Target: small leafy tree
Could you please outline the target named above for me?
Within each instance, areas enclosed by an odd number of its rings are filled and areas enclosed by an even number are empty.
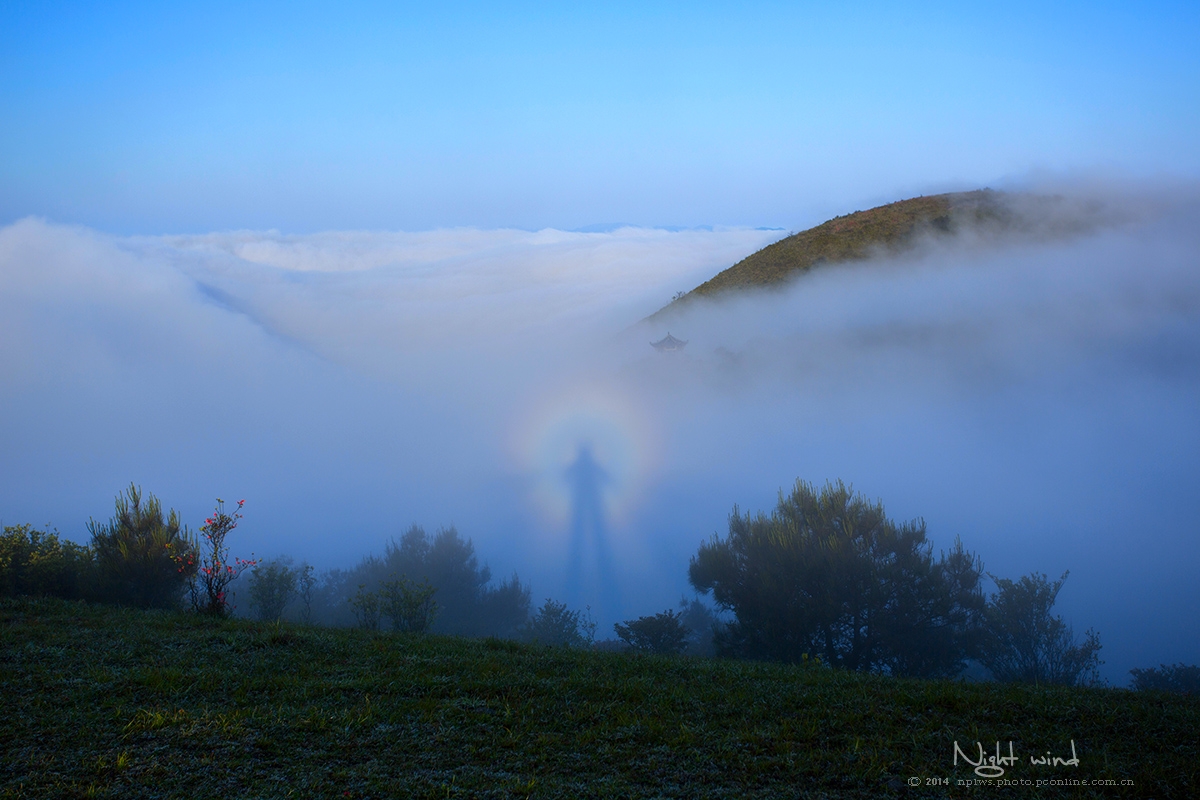
[[[144,501],[140,487],[131,484],[124,495],[116,496],[116,513],[107,526],[90,519],[88,525],[95,570],[95,593],[102,600],[144,608],[173,608],[179,605],[184,587],[196,572],[197,550],[174,510],[164,519],[160,502],[150,493]]]
[[[718,652],[727,655],[797,662],[818,657],[827,664],[848,669],[927,677],[955,675],[971,653],[984,602],[979,586],[982,565],[958,544],[952,553],[935,560],[921,519],[898,525],[887,518],[882,503],[869,501],[838,480],[817,491],[812,485],[798,480],[791,495],[781,495],[772,515],[731,513],[728,537],[703,544],[689,565],[689,580],[698,593],[712,592],[717,605],[737,617],[715,636]]]
[[[515,572],[510,578],[502,582],[496,587],[483,587],[478,608],[479,621],[474,631],[501,638],[517,638],[521,626],[529,619],[531,591],[528,585],[523,585]]]
[[[697,598],[689,599],[682,595],[679,606],[679,619],[689,632],[686,644],[686,652],[691,655],[710,657],[715,654],[714,635],[724,630],[724,624],[710,607]]]
[[[393,630],[415,633],[424,633],[431,626],[438,607],[432,598],[437,590],[426,580],[419,584],[402,576],[397,580],[384,581],[381,585],[379,595],[382,613],[392,619]]]
[[[73,600],[81,595],[90,563],[90,553],[87,548],[60,539],[57,531],[39,531],[27,524],[16,526],[5,526],[0,537],[0,596],[35,595],[51,595]]]
[[[651,617],[643,616],[636,620],[615,624],[614,629],[620,639],[637,651],[658,654],[679,654],[687,647],[689,630],[682,622],[682,617],[670,609]]]
[[[377,592],[367,590],[365,584],[360,584],[356,596],[350,601],[359,626],[367,630],[378,630],[382,608],[381,598]]]
[[[249,586],[250,603],[256,607],[260,620],[279,620],[282,616],[283,610],[296,592],[298,574],[298,570],[290,566],[290,560],[282,557],[273,561],[256,565],[251,571]]]
[[[313,594],[317,581],[314,575],[314,567],[306,562],[301,567],[298,574],[299,594],[302,603],[301,618],[305,625],[311,624]]]
[[[1097,631],[1089,630],[1082,643],[1077,643],[1072,630],[1059,616],[1052,615],[1051,610],[1069,573],[1064,573],[1059,580],[1050,582],[1045,574],[1035,573],[1015,581],[992,577],[1000,591],[988,601],[985,629],[980,659],[998,681],[1011,682],[1074,685],[1096,681],[1101,645]]]
[[[207,554],[201,562],[191,589],[193,608],[201,613],[226,618],[232,611],[228,590],[229,585],[240,576],[245,569],[255,566],[259,560],[234,559],[233,563],[229,563],[229,549],[225,542],[227,535],[235,529],[242,516],[240,512],[245,500],[238,501],[234,514],[226,514],[222,500],[218,497],[213,516],[207,519],[201,531],[207,543],[205,547]]]
[[[1135,668],[1130,671],[1133,676],[1133,689],[1143,691],[1160,691],[1191,695],[1200,695],[1200,666],[1179,663],[1171,666],[1161,664],[1159,668]]]
[[[554,646],[587,647],[593,644],[596,626],[589,613],[568,610],[565,604],[556,602],[548,598],[545,603],[525,625],[522,632],[524,640]]]

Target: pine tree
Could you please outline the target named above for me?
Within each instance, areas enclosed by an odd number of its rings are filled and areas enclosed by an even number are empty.
[[[195,573],[198,555],[186,526],[181,526],[178,515],[173,509],[164,520],[160,501],[149,493],[143,502],[141,488],[131,484],[124,495],[116,495],[116,513],[107,526],[91,519],[88,524],[95,567],[96,593],[101,600],[143,608],[173,608],[180,606],[184,587]]]

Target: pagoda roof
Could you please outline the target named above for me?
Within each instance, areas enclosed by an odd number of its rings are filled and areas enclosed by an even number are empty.
[[[664,338],[657,342],[650,343],[656,350],[663,352],[681,350],[687,343],[687,341],[678,339],[674,337],[668,332]]]

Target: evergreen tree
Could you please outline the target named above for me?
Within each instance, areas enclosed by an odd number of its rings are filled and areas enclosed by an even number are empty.
[[[145,608],[173,608],[180,606],[184,588],[195,573],[199,555],[186,527],[181,525],[177,513],[172,509],[164,520],[160,502],[150,493],[143,502],[141,488],[131,484],[124,496],[116,495],[116,513],[107,526],[90,519],[88,526],[96,572],[96,593],[101,600]]]

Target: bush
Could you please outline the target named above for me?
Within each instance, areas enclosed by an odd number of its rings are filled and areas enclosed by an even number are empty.
[[[35,595],[49,595],[75,600],[81,596],[90,566],[91,555],[88,549],[69,541],[61,540],[57,532],[39,531],[27,524],[18,526],[5,526],[0,537],[0,596]]]
[[[233,564],[229,563],[229,550],[225,543],[226,536],[236,528],[241,517],[240,510],[245,501],[239,501],[233,514],[225,513],[223,501],[218,497],[213,516],[207,519],[201,531],[207,543],[206,549],[208,553],[201,562],[191,585],[191,597],[194,610],[217,617],[228,617],[233,609],[228,594],[228,586],[246,569],[257,565],[257,560],[235,559]]]
[[[1068,574],[1050,583],[1044,574],[1035,573],[1016,581],[994,578],[1000,591],[988,601],[985,634],[980,659],[998,681],[1076,685],[1098,681],[1099,651],[1101,647],[1098,633],[1089,629],[1084,642],[1077,644],[1072,630],[1059,616],[1052,616],[1051,610]]]
[[[474,629],[476,634],[505,638],[516,638],[522,626],[529,619],[531,591],[528,585],[522,584],[516,572],[509,579],[502,582],[495,588],[485,587],[481,590],[480,601],[476,611],[478,621]]]
[[[280,619],[286,606],[296,591],[298,579],[298,571],[290,566],[290,559],[280,558],[268,563],[261,563],[252,568],[249,586],[250,604],[255,607],[261,620],[267,621]]]
[[[522,630],[522,638],[526,641],[555,646],[578,647],[588,647],[593,643],[596,626],[589,613],[586,617],[584,612],[567,610],[566,605],[547,599],[545,603],[525,625]]]
[[[96,599],[143,608],[174,608],[180,605],[184,587],[195,573],[198,556],[194,545],[174,510],[164,519],[160,503],[151,493],[143,504],[140,488],[131,484],[125,494],[116,496],[116,513],[108,525],[89,520],[94,569]]]
[[[378,630],[382,608],[381,600],[378,593],[366,590],[365,584],[360,584],[356,596],[350,601],[356,617],[359,627],[368,630]]]
[[[724,624],[717,616],[712,609],[696,598],[689,599],[684,595],[679,602],[679,619],[689,632],[687,639],[685,652],[693,656],[711,657],[715,655],[714,637],[724,630]]]
[[[427,581],[417,584],[401,575],[400,579],[382,582],[379,594],[382,613],[392,619],[393,630],[415,633],[423,633],[429,629],[437,611],[437,606],[432,598],[437,590]]]
[[[1188,695],[1200,695],[1200,666],[1179,663],[1171,666],[1163,664],[1158,668],[1135,668],[1130,671],[1133,676],[1133,689],[1142,691],[1149,690],[1170,692]]]
[[[312,602],[317,581],[314,575],[314,567],[304,561],[298,571],[297,576],[299,597],[302,603],[301,621],[307,625],[312,623]]]
[[[629,621],[625,624],[618,623],[613,626],[620,639],[636,651],[659,654],[679,654],[687,647],[689,630],[682,622],[682,617],[669,610],[651,617],[644,616],[635,621]]]

